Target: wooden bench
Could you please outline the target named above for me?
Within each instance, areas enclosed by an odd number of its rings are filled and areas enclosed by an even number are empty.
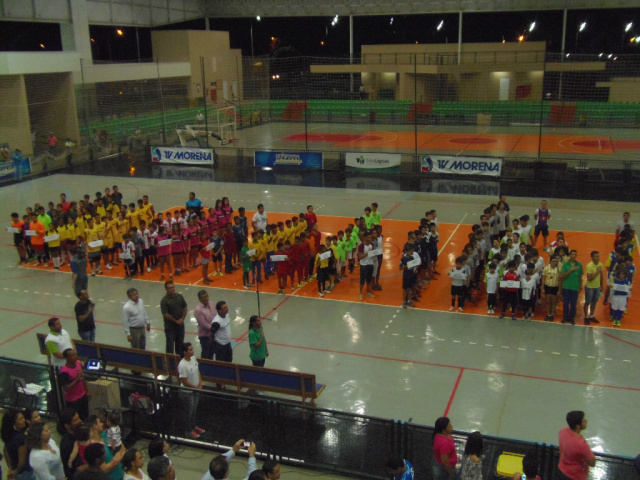
[[[300,397],[303,403],[314,405],[317,398],[326,386],[316,383],[315,375],[291,371],[271,369],[203,359],[198,359],[200,372],[203,383],[233,387],[240,393],[245,393],[256,390]],[[127,369],[135,372],[150,373],[157,377],[162,374],[178,378],[177,366],[181,358],[176,355],[128,348],[80,340],[75,340],[75,346],[78,358],[84,361],[91,359],[100,359],[106,362],[108,367]]]

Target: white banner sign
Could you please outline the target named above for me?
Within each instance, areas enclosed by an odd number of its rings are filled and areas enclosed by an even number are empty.
[[[59,240],[60,238],[59,234],[53,234],[44,237],[45,242],[49,242]]]
[[[348,152],[346,155],[346,165],[347,169],[369,170],[382,171],[398,171],[401,161],[401,154],[373,153],[354,153]]]
[[[499,177],[501,174],[502,158],[474,157],[452,156],[430,155],[425,155],[421,157],[421,171],[424,173],[445,173],[463,175],[478,175]]]
[[[287,255],[272,255],[270,258],[272,262],[288,261],[287,260]]]
[[[189,164],[192,165],[213,165],[214,161],[213,149],[188,148],[182,147],[151,147],[152,162],[157,163]]]

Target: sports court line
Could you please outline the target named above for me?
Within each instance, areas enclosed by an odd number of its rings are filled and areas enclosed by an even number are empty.
[[[452,392],[444,413],[443,416],[447,417],[450,410],[450,408],[456,395],[457,391],[458,388],[463,375],[465,368],[461,368],[457,379]]]
[[[398,208],[402,205],[403,201],[399,201],[385,214],[381,217],[384,219],[386,218]]]
[[[467,212],[462,218],[453,231],[450,236],[442,246],[438,253],[438,257],[439,256],[453,237],[459,228],[462,224],[463,221],[465,220],[469,213]]]
[[[603,336],[604,335],[611,338],[626,344],[640,349],[640,345],[620,338],[610,334],[606,332],[603,332]]]
[[[475,368],[421,361],[374,355],[311,347],[293,345],[270,342],[271,345],[287,348],[290,348],[349,356],[393,362],[412,364],[458,370],[463,369],[467,371],[520,378],[547,381],[568,384],[629,391],[640,392],[640,388],[618,386],[592,383],[546,377],[493,370]]]
[[[4,346],[4,345],[9,343],[27,333],[36,328],[42,327],[43,326],[47,324],[48,320],[39,323],[19,333],[0,343],[0,347]]]
[[[12,280],[37,277],[42,277],[56,273],[55,269],[54,271],[42,271],[41,274],[25,275],[24,276],[12,277],[0,278],[0,280]]]

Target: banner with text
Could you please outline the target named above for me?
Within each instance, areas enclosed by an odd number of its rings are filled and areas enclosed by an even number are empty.
[[[31,174],[31,166],[30,157],[26,157],[19,160],[10,160],[6,162],[0,164],[0,180],[19,179],[26,175]]]
[[[480,175],[497,177],[501,175],[502,158],[473,157],[457,156],[423,155],[421,158],[421,171],[424,173],[445,173],[463,175]]]
[[[262,151],[256,151],[254,154],[254,166],[261,167],[293,167],[303,169],[314,169],[321,170],[323,167],[323,154],[320,152],[284,152]]]
[[[159,163],[187,164],[194,165],[213,165],[214,161],[213,149],[190,148],[180,147],[151,147],[152,162]]]
[[[378,172],[397,172],[399,169],[401,161],[401,154],[371,153],[354,153],[348,152],[346,155],[346,170],[366,170]]]

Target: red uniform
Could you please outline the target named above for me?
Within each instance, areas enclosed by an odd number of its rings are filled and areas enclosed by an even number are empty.
[[[311,249],[309,245],[305,240],[299,244],[300,267],[298,273],[299,278],[306,279],[309,275],[309,260],[311,253]]]
[[[289,258],[287,271],[288,275],[291,279],[292,284],[297,270],[297,266],[299,259],[299,246],[295,244],[292,244],[288,252],[288,258]]]
[[[237,254],[237,248],[233,231],[225,231],[223,236],[224,246],[225,255],[230,256],[228,255],[233,255]]]

